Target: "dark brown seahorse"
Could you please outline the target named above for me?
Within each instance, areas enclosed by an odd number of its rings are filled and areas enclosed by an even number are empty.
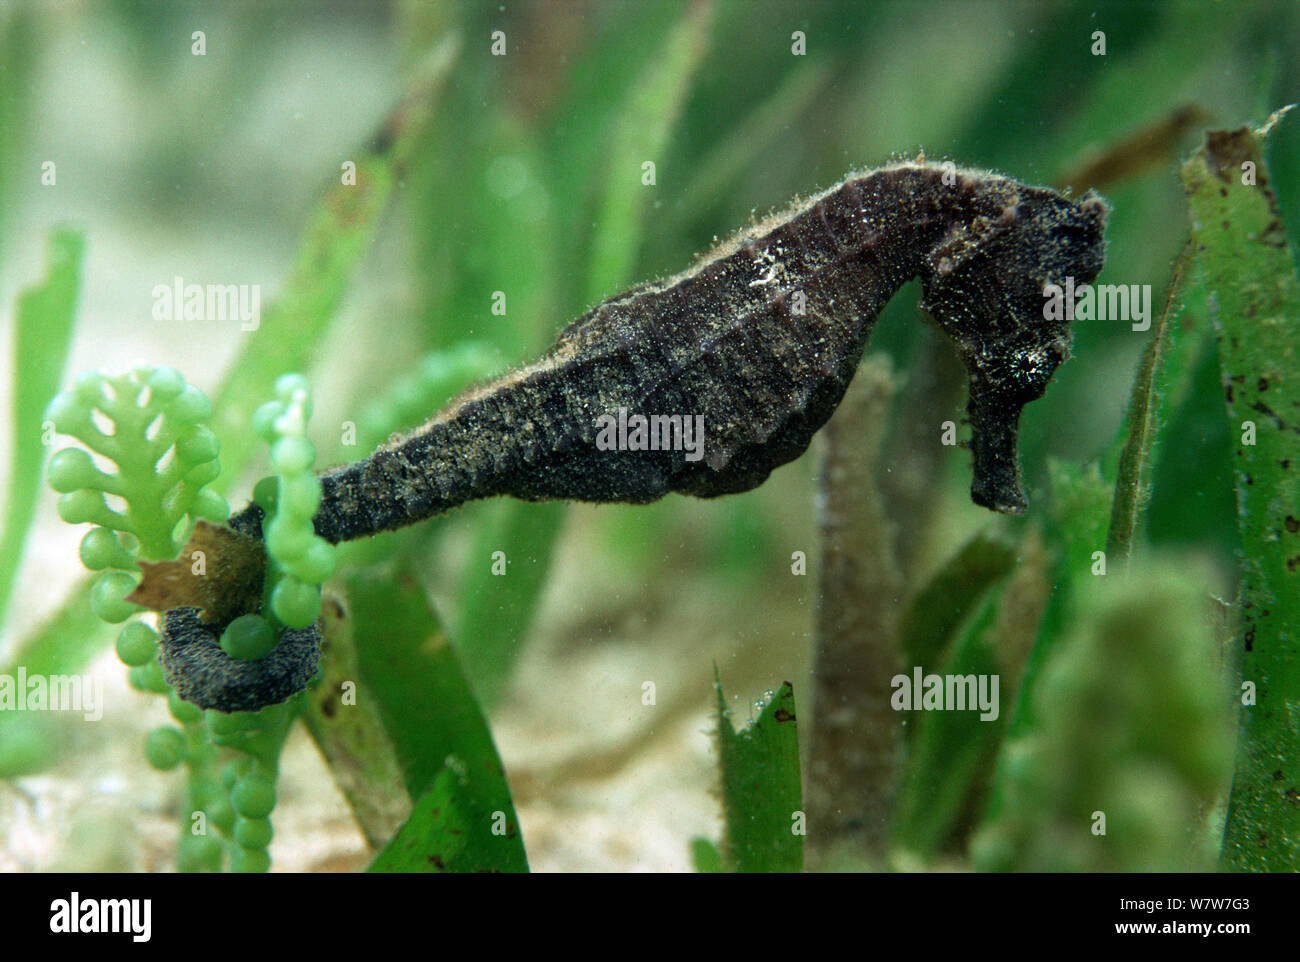
[[[322,474],[323,500],[313,523],[318,534],[335,543],[411,524],[476,499],[505,495],[528,500],[648,503],[670,492],[712,497],[750,490],[764,482],[772,470],[800,456],[843,398],[881,309],[905,282],[920,277],[924,308],[955,341],[968,372],[974,502],[998,511],[1018,514],[1025,509],[1017,456],[1018,421],[1023,405],[1039,397],[1070,349],[1069,321],[1044,318],[1044,286],[1073,277],[1076,285],[1091,283],[1102,267],[1107,204],[1092,192],[1077,200],[986,172],[917,161],[859,173],[735,236],[679,275],[639,286],[602,302],[561,332],[553,348],[536,362],[466,392],[418,430],[381,446],[369,458]],[[251,710],[288,698],[314,674],[319,637],[314,628],[296,632],[262,661],[234,662],[214,642],[222,626],[199,624],[194,608],[169,611],[163,639],[163,668],[183,698],[224,711]],[[703,457],[692,459],[685,450],[604,450],[596,444],[599,417],[620,411],[704,417]],[[261,509],[252,504],[229,522],[234,529],[260,537]]]

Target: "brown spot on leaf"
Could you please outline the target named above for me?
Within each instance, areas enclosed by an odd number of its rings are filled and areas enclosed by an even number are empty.
[[[1292,515],[1288,515],[1284,521],[1284,525],[1287,531],[1293,534],[1300,533],[1300,519],[1299,519]]]
[[[1267,417],[1272,419],[1280,430],[1286,430],[1286,424],[1279,414],[1276,413],[1272,408],[1260,401],[1256,401],[1254,404],[1250,405],[1252,409]]]
[[[1244,161],[1256,162],[1258,186],[1264,186],[1264,169],[1259,165],[1255,150],[1256,140],[1253,131],[1247,126],[1242,126],[1234,130],[1206,131],[1205,156],[1207,165],[1214,174],[1227,184],[1232,185],[1239,176]]]

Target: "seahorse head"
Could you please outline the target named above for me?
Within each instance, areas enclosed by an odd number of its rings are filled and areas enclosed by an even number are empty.
[[[975,213],[929,253],[922,276],[923,306],[956,342],[970,377],[970,413],[974,462],[973,500],[1008,514],[1023,511],[1026,503],[1020,482],[1016,445],[1019,415],[1023,405],[1042,396],[1058,365],[1069,356],[1071,311],[1065,309],[1053,291],[1073,290],[1093,282],[1104,262],[1104,230],[1109,207],[1102,198],[1091,191],[1076,202],[1046,188],[1031,188],[992,177],[976,194]]]

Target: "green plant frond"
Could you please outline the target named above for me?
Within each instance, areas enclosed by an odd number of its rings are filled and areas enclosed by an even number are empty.
[[[47,474],[50,485],[60,493],[59,514],[68,523],[89,523],[134,536],[139,558],[158,560],[174,559],[188,535],[188,520],[224,520],[229,510],[225,500],[205,487],[219,472],[217,439],[202,422],[211,414],[208,399],[172,369],[141,367],[114,377],[90,371],[78,377],[73,388],[54,397],[45,413],[58,432],[70,435],[115,466],[117,472],[103,471],[83,448],[63,448],[52,457]],[[103,496],[110,495],[125,503],[124,511],[111,507]],[[111,434],[98,426],[105,421],[112,426]],[[158,464],[170,454],[170,461],[160,470]]]

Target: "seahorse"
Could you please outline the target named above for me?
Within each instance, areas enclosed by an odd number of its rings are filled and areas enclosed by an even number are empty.
[[[1076,200],[990,172],[909,161],[861,172],[732,236],[675,277],[643,284],[601,302],[568,326],[540,359],[465,392],[416,431],[386,443],[366,459],[322,473],[322,503],[313,523],[318,535],[334,543],[402,527],[487,496],[644,504],[674,492],[706,498],[747,491],[763,483],[774,469],[800,456],[840,403],[883,307],[904,283],[919,277],[924,308],[954,341],[969,376],[973,502],[1007,514],[1026,510],[1016,448],[1022,406],[1040,397],[1071,346],[1069,322],[1044,309],[1047,285],[1090,284],[1102,269],[1108,204],[1092,191]],[[247,711],[283,700],[307,684],[319,655],[318,629],[296,631],[261,661],[236,662],[215,644],[221,625],[202,625],[194,608],[169,611],[163,637],[163,669],[182,697],[208,708]],[[704,418],[702,457],[673,444],[626,451],[597,443],[601,418],[621,412]],[[233,529],[260,538],[262,509],[253,503],[229,522]]]

